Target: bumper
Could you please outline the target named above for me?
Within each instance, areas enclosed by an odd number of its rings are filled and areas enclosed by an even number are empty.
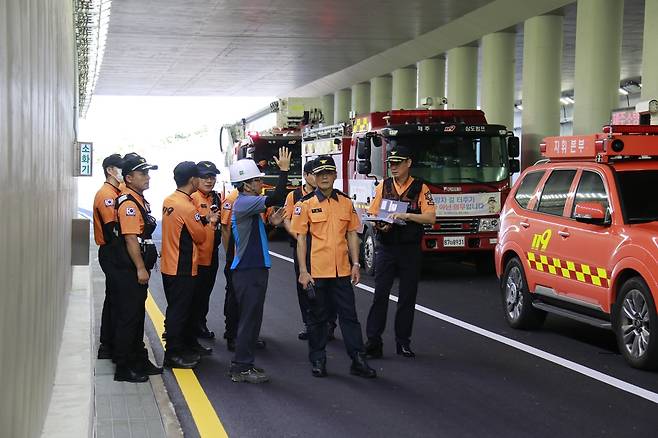
[[[477,234],[453,235],[442,235],[432,234],[424,236],[421,245],[423,252],[441,253],[468,252],[488,251],[493,252],[498,241],[497,233],[479,233]]]

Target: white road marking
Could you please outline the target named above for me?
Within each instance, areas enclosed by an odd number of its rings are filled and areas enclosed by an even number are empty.
[[[532,355],[568,369],[631,394],[638,396],[654,403],[658,404],[658,393],[653,392],[585,366],[501,335],[444,314],[420,305],[416,304],[415,309],[420,312],[454,325],[466,330]],[[293,259],[274,252],[270,251],[271,255],[286,261],[293,263]],[[374,294],[374,288],[363,284],[357,284],[356,287]],[[399,298],[391,294],[388,298],[392,301],[397,302]]]

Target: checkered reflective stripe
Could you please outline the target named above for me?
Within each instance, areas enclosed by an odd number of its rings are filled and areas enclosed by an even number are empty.
[[[357,118],[354,123],[353,130],[353,132],[359,132],[368,131],[369,129],[369,120],[366,116],[361,118]]]
[[[527,258],[528,264],[531,269],[556,275],[601,287],[610,288],[609,274],[606,269],[598,267],[592,267],[588,265],[576,263],[572,261],[564,260],[530,252],[527,252]]]

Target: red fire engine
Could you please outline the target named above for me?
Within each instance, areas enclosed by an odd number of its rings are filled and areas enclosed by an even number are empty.
[[[412,176],[423,180],[429,187],[437,207],[435,225],[426,227],[421,247],[426,253],[474,257],[478,270],[493,272],[493,252],[496,245],[500,210],[509,192],[511,175],[519,170],[519,141],[505,126],[488,124],[483,112],[478,110],[427,110],[423,109],[376,112],[353,118],[349,123],[304,130],[302,142],[303,162],[321,154],[332,154],[339,168],[336,187],[351,196],[360,213],[365,211],[373,198],[376,184],[387,176],[386,149],[396,144],[407,146],[412,152]],[[374,231],[365,223],[362,236],[364,269],[369,273],[374,272]]]

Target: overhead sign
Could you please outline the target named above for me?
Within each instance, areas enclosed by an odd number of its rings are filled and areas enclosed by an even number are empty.
[[[89,142],[76,142],[76,171],[75,176],[92,176],[93,143]]]

